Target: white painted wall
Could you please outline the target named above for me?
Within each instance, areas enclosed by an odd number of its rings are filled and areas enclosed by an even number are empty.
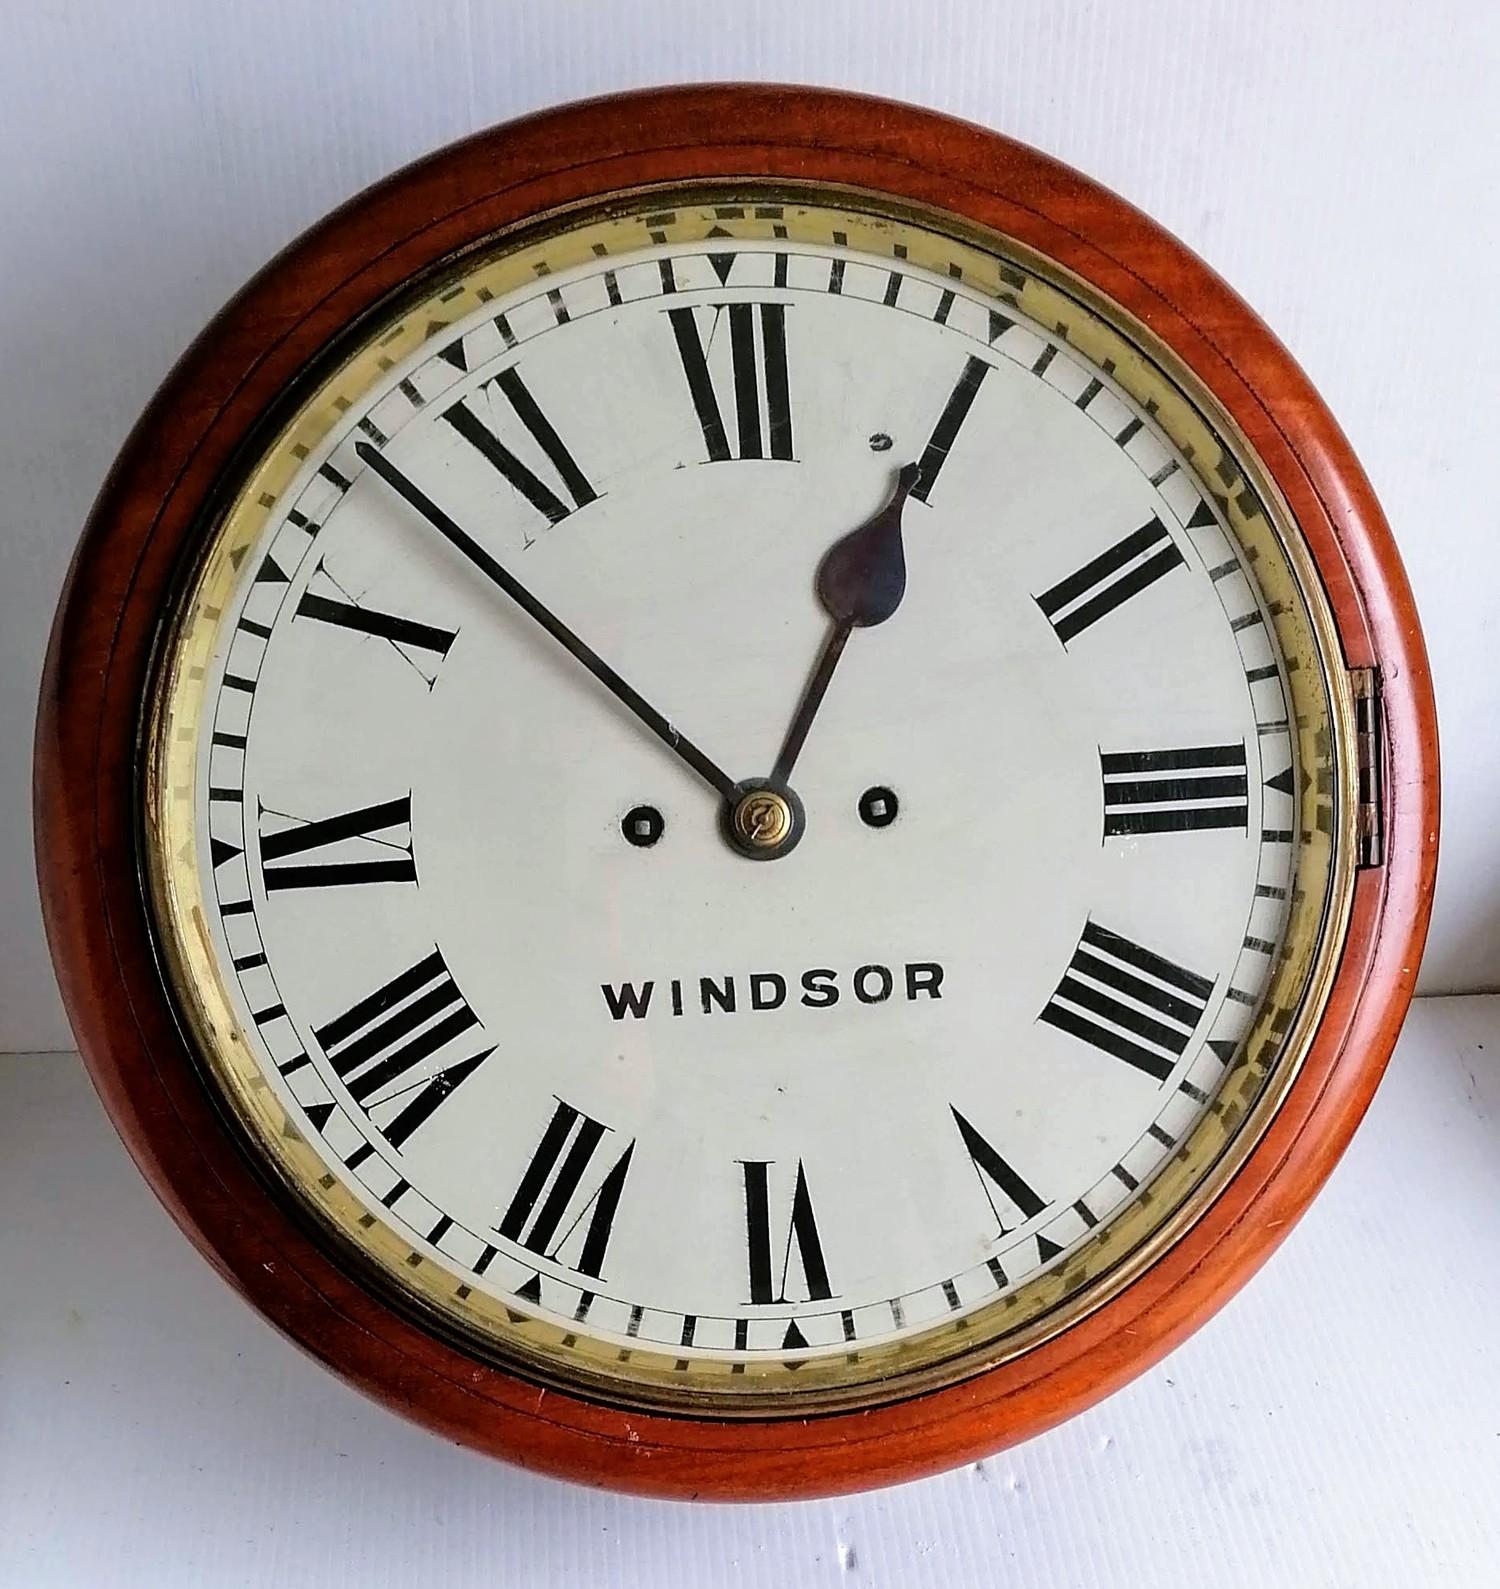
[[[1492,302],[1500,243],[1500,10],[1488,0],[988,0],[610,0],[344,0],[336,6],[293,0],[55,0],[7,7],[0,53],[0,1050],[60,1047],[70,1042],[42,944],[31,869],[28,789],[32,709],[51,609],[81,521],[121,439],[178,352],[249,273],[327,209],[396,166],[480,126],[567,98],[673,79],[752,78],[839,84],[924,102],[1002,129],[1072,162],[1154,214],[1219,269],[1290,344],[1345,425],[1390,513],[1418,593],[1435,665],[1446,750],[1445,842],[1439,901],[1422,987],[1429,992],[1500,987],[1500,825],[1490,819],[1500,769],[1490,651],[1500,551],[1494,492],[1484,475],[1500,431],[1500,316]]]

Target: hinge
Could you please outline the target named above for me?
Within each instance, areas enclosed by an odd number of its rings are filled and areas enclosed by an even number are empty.
[[[1360,869],[1383,865],[1384,821],[1384,746],[1379,673],[1377,668],[1350,669],[1354,700],[1358,779],[1356,864]]]

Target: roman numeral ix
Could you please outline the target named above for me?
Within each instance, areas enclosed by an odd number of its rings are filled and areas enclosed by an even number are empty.
[[[1088,922],[1060,985],[1038,1018],[1161,1081],[1167,1080],[1202,1017],[1215,983],[1096,923]]]
[[[447,1047],[479,1023],[454,982],[437,949],[313,1032],[335,1072],[392,1146],[398,1149],[494,1051],[493,1047],[430,1070],[425,1067]],[[399,1104],[393,1116],[387,1106]]]
[[[500,473],[528,503],[554,525],[596,499],[598,495],[522,380],[514,365],[483,384],[476,392],[445,410],[442,417]],[[554,490],[502,440],[502,431],[517,421],[553,468],[561,490]]]
[[[261,806],[259,844],[264,882],[268,894],[282,890],[389,882],[417,882],[410,824],[410,794],[335,816],[265,831],[266,809]]]
[[[635,1146],[633,1138],[586,1197],[581,1195],[609,1128],[559,1099],[497,1230],[499,1234],[537,1254],[596,1279],[601,1278],[606,1250]],[[560,1256],[582,1226],[581,1244],[576,1263]]]
[[[1242,743],[1182,749],[1101,753],[1104,801],[1104,831],[1106,838],[1230,828],[1248,828],[1249,812],[1245,747]]]
[[[690,395],[710,462],[767,458],[794,462],[784,303],[739,303],[714,305],[707,342],[701,339],[696,311],[686,307],[667,310]],[[724,317],[728,322],[730,392],[728,401],[734,417],[733,437],[728,432],[709,357],[715,331]]]
[[[1159,519],[1153,516],[1144,526],[1118,542],[1059,583],[1034,598],[1064,644],[1184,562],[1184,557]]]

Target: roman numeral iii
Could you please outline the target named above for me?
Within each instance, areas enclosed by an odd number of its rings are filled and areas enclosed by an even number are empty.
[[[750,458],[794,461],[785,318],[786,306],[779,303],[714,305],[706,341],[700,335],[697,311],[684,307],[667,311],[689,391],[710,463]],[[727,403],[722,403],[716,385],[716,361],[710,363],[710,352],[723,319],[728,319]],[[726,426],[724,413],[726,405],[735,420],[732,433]]]
[[[410,827],[410,794],[332,817],[266,830],[266,810],[261,807],[259,841],[264,883],[268,894],[283,890],[417,880]]]
[[[497,1230],[500,1235],[549,1260],[560,1262],[595,1279],[602,1278],[605,1254],[635,1146],[632,1139],[599,1179],[595,1160],[610,1128],[559,1099]],[[576,1263],[561,1255],[581,1231]]]
[[[493,1051],[493,1047],[462,1058],[444,1059],[443,1050],[480,1023],[454,982],[437,949],[313,1032],[335,1072],[392,1146],[398,1149]],[[429,1067],[434,1059],[445,1060],[436,1069]]]
[[[744,1183],[750,1303],[755,1304],[776,1304],[788,1302],[788,1281],[795,1249],[804,1282],[800,1295],[791,1300],[825,1300],[833,1295],[803,1163],[799,1158],[785,1240],[773,1243],[770,1195],[770,1161],[741,1161]]]
[[[1180,749],[1101,753],[1104,802],[1104,834],[1110,837],[1248,827],[1249,809],[1244,742],[1238,744]]]
[[[476,392],[447,409],[441,416],[501,474],[527,502],[553,525],[595,500],[598,494],[534,399],[514,366],[483,384]],[[547,460],[560,489],[554,489],[513,451],[502,436],[513,435],[517,425]]]
[[[1167,1080],[1201,1019],[1213,990],[1214,981],[1178,965],[1163,956],[1091,921],[1086,926],[1064,977],[1038,1018],[1161,1081]]]
[[[1064,644],[1183,563],[1184,557],[1159,519],[1153,516],[1146,524],[1034,599]]]

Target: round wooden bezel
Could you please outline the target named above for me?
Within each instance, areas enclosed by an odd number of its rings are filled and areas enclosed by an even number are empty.
[[[904,105],[821,90],[709,84],[584,102],[492,130],[413,165],[343,206],[278,257],[225,308],[178,364],[132,433],[103,488],[75,557],[51,639],[37,729],[35,796],[39,875],[49,939],[71,1021],[98,1090],[140,1168],[185,1233],[264,1316],[349,1382],[442,1434],[523,1465],[599,1485],[678,1498],[772,1499],[832,1493],[919,1477],[1032,1436],[1107,1394],[1160,1358],[1242,1285],[1285,1235],[1335,1164],[1378,1084],[1410,999],[1430,908],[1437,844],[1437,725],[1424,649],[1406,578],[1379,506],[1345,438],[1295,362],[1247,307],[1194,255],[1126,203],[1049,158],[990,131]],[[539,1386],[428,1334],[343,1270],[251,1167],[190,1055],[152,943],[138,866],[140,710],[159,627],[207,502],[265,412],[339,331],[415,275],[474,240],[547,211],[621,189],[728,177],[845,184],[953,213],[1053,259],[1148,326],[1219,402],[1249,442],[1307,538],[1350,668],[1379,668],[1385,728],[1384,864],[1358,872],[1345,948],[1318,1032],[1282,1107],[1237,1174],[1193,1226],[1132,1284],[1058,1336],[968,1381],[882,1407],[775,1423],[626,1412]]]

